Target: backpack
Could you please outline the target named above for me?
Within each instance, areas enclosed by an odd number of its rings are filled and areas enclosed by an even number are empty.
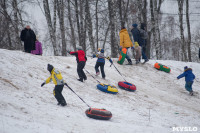
[[[140,31],[140,37],[143,39],[147,39],[148,37],[148,35],[146,31],[142,29],[138,30]]]

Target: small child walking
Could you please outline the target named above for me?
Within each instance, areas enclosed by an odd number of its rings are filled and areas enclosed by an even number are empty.
[[[105,58],[109,60],[112,65],[113,62],[108,55],[108,57],[105,57],[104,53],[104,49],[99,48],[98,50],[100,53],[101,54],[97,54],[95,55],[94,53],[93,58],[97,57],[98,58],[95,66],[96,75],[98,76],[100,74],[99,67],[100,67],[103,80],[104,78],[105,80],[105,76],[106,76],[104,71],[105,59]]]
[[[187,67],[186,65],[184,68],[184,73],[180,74],[177,78],[178,79],[185,77],[185,82],[186,80],[185,87],[188,92],[189,90],[189,93],[192,97],[193,93],[192,87],[195,77],[196,76],[192,73],[192,69]]]
[[[64,106],[67,105],[67,104],[62,94],[63,86],[64,88],[64,83],[61,73],[52,66],[53,65],[48,64],[47,66],[47,70],[49,71],[51,75],[50,76],[45,82],[41,84],[41,88],[42,87],[46,84],[47,84],[53,80],[54,85],[55,83],[55,89],[54,87],[53,93],[58,102],[57,106],[58,105]]]
[[[136,55],[135,60],[136,58],[136,63],[137,65],[140,61],[141,55],[142,50],[138,43],[139,42],[135,42],[135,49],[134,47]]]

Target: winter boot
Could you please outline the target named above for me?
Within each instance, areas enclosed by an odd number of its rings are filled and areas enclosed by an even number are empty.
[[[83,82],[83,78],[79,78],[81,79],[77,79],[78,81]]]
[[[193,96],[193,92],[192,90],[189,94],[192,96]]]
[[[87,77],[85,77],[84,80],[87,80]]]
[[[68,103],[65,102],[61,103],[61,106],[66,106],[67,104]]]
[[[132,63],[131,59],[128,59],[128,65],[132,65]]]
[[[139,64],[141,62],[138,60],[137,59],[136,64]]]
[[[100,75],[100,72],[98,72],[97,71],[96,76]]]
[[[143,64],[149,61],[149,59],[145,59],[145,62],[144,60]]]

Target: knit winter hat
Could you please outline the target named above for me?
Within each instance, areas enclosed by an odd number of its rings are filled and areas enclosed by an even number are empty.
[[[186,67],[185,65],[184,70],[188,69],[187,65]]]
[[[139,46],[138,42],[135,42],[135,48],[139,47]]]
[[[99,52],[104,53],[104,49],[100,49],[102,50]]]
[[[99,53],[100,52],[102,48],[98,48]]]
[[[82,46],[76,46],[77,51],[78,50],[82,50]]]
[[[138,25],[136,23],[131,25],[134,27],[135,29]]]
[[[47,69],[51,74],[51,70],[52,71],[54,67],[50,64],[47,65]]]

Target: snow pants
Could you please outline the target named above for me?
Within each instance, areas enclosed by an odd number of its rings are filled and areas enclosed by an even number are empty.
[[[53,93],[59,104],[60,102],[61,105],[66,103],[66,102],[62,94],[62,92],[64,85],[56,85],[53,91]]]
[[[192,92],[192,87],[193,81],[186,81],[185,87],[187,91]]]
[[[80,61],[77,66],[77,72],[80,79],[87,79],[87,78],[83,70],[85,66],[85,62],[84,61]]]
[[[105,78],[104,65],[106,64],[103,62],[97,62],[95,66],[96,73],[99,72],[99,68],[100,66],[102,77],[103,78]]]

